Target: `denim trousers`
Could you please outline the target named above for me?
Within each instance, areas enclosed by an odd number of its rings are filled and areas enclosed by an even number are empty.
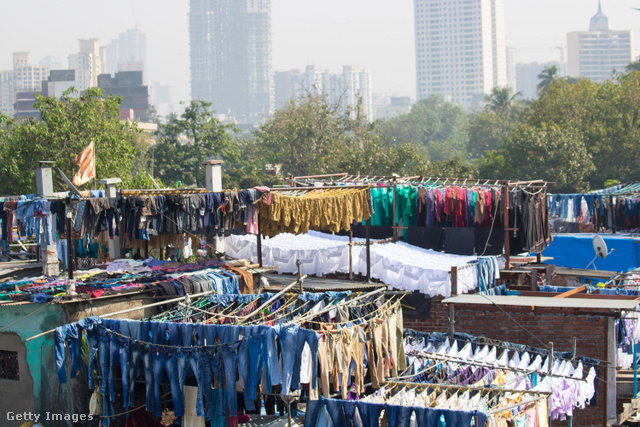
[[[334,427],[346,427],[347,425],[342,400],[330,399],[325,400],[327,410],[334,425]]]
[[[86,340],[89,356],[88,360],[87,379],[89,389],[94,389],[93,372],[95,368],[95,360],[98,349],[98,340],[99,342],[98,330],[102,320],[94,316],[80,320],[77,324],[88,333],[86,335]],[[80,331],[78,331],[79,335],[80,337]]]
[[[237,403],[236,384],[238,372],[238,366],[239,352],[241,343],[239,339],[240,328],[232,325],[220,325],[218,328],[218,335],[221,346],[224,368],[227,401],[229,413],[233,415],[237,413]]]
[[[222,384],[222,357],[220,347],[216,345],[218,326],[214,325],[197,325],[196,330],[201,339],[201,345],[207,345],[198,350],[199,361],[198,366],[200,381],[200,386],[202,389],[205,417],[207,421],[212,419],[214,415],[212,408],[211,394],[212,376],[217,380],[218,384]],[[223,404],[223,393],[217,393],[218,401],[216,405],[218,409],[218,416],[222,417],[226,417],[226,405]]]
[[[153,384],[154,382],[151,349],[149,344],[145,344],[135,341],[140,341],[149,342],[150,322],[146,321],[144,322],[131,322],[129,326],[131,338],[134,340],[131,345],[129,369],[128,370],[128,389],[129,407],[135,407],[135,381],[140,374],[144,373],[146,388],[145,400],[147,411],[153,411]]]
[[[388,423],[389,427],[409,427],[410,423],[411,415],[415,408],[408,406],[386,405],[386,411]],[[451,424],[454,425],[463,425],[461,424]]]
[[[123,400],[123,406],[126,412],[128,408],[128,373],[130,357],[130,339],[125,337],[130,337],[130,330],[129,326],[130,322],[126,320],[119,320],[119,332],[121,336],[116,336],[116,341],[118,345],[118,354],[121,373]],[[113,385],[111,385],[111,390],[113,390]]]
[[[300,389],[300,371],[302,359],[302,355],[305,343],[309,345],[311,353],[312,373],[310,388],[317,389],[317,365],[318,343],[318,336],[315,331],[301,328],[299,328],[297,335],[296,350],[291,383],[291,389]]]
[[[119,348],[118,335],[116,334],[109,333],[109,367],[108,376],[109,380],[108,389],[108,402],[114,402],[115,393],[114,390],[114,366],[119,360]],[[106,322],[108,330],[118,333],[119,331],[119,319],[107,319]],[[105,375],[103,372],[103,379]]]
[[[61,384],[66,382],[67,380],[65,368],[65,342],[68,342],[69,349],[71,360],[71,376],[73,379],[80,368],[81,330],[78,330],[78,326],[75,323],[61,326],[55,329],[55,360],[59,381]]]
[[[200,381],[198,362],[198,350],[195,348],[186,348],[194,345],[199,346],[200,344],[195,341],[194,332],[195,334],[195,324],[185,323],[182,326],[182,347],[177,354],[177,362],[179,382],[181,390],[183,390],[185,382],[189,369],[190,368],[197,381],[198,389],[196,404],[196,411],[198,416],[204,417],[203,401],[202,396],[202,389]]]
[[[110,338],[110,335],[102,324],[98,329],[98,356],[102,379],[100,392],[102,396],[107,396],[109,377]]]
[[[298,339],[298,332],[300,328],[296,325],[282,326],[278,333],[281,347],[282,367],[282,394],[288,394],[289,390],[292,385],[292,380],[294,369]],[[299,372],[298,374],[298,381],[299,379]]]
[[[182,389],[178,375],[178,360],[176,348],[162,347],[157,347],[152,345],[152,360],[154,384],[153,390],[154,398],[154,414],[159,417],[162,411],[161,396],[161,384],[165,371],[169,381],[173,403],[173,409],[175,417],[182,417],[184,414],[184,399],[182,393]],[[169,344],[178,346],[181,344],[180,325],[175,323],[153,322],[151,323],[152,343],[167,345]],[[168,334],[169,342],[166,338]]]
[[[363,427],[376,427],[379,425],[379,421],[380,415],[385,406],[384,404],[373,403],[367,402],[357,401],[356,406],[363,423]],[[418,423],[419,427],[423,427],[423,424]]]

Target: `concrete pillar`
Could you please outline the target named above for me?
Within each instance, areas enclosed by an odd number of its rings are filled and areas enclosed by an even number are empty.
[[[608,363],[605,368],[606,372],[605,376],[606,402],[606,413],[607,425],[612,425],[617,424],[617,386],[616,379],[617,351],[615,324],[615,319],[611,317],[606,317],[606,338],[607,342],[606,349],[606,360]]]
[[[46,236],[44,232],[44,221],[42,219],[39,232],[40,238],[38,249],[40,253],[43,275],[49,277],[59,275],[59,264],[56,244],[51,244],[47,245]],[[56,162],[48,161],[38,161],[36,168],[36,196],[44,198],[49,197],[53,195],[52,166]],[[50,234],[53,234],[51,229],[49,229]],[[51,238],[49,243],[54,243]],[[50,228],[53,226],[50,222]]]
[[[103,179],[99,181],[100,184],[105,185],[105,197],[113,197],[115,198],[117,194],[116,185],[117,184],[122,182],[120,178],[111,178],[107,179]],[[108,240],[108,245],[109,259],[112,260],[118,259],[121,257],[120,248],[119,236],[114,236],[114,238]]]
[[[205,165],[205,184],[207,192],[222,192],[222,180],[221,171],[224,161],[220,160],[207,160],[202,163]],[[213,244],[217,253],[225,253],[225,243],[224,236],[216,236],[213,242],[206,242],[210,244]]]

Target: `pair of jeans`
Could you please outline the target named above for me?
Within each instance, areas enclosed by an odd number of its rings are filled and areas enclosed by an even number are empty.
[[[389,426],[398,427],[409,427],[411,418],[411,414],[412,414],[415,408],[408,406],[386,405],[385,409]],[[467,425],[471,424],[457,424],[450,424],[453,425],[458,426]],[[423,426],[419,422],[417,424]]]
[[[196,378],[198,386],[198,391],[196,403],[196,412],[199,417],[204,417],[203,401],[202,396],[202,389],[200,381],[198,362],[198,348],[188,348],[194,345],[200,345],[195,338],[195,324],[191,323],[182,323],[182,347],[177,354],[177,364],[180,389],[183,390],[189,367]]]
[[[114,371],[114,364],[119,361],[119,344],[117,340],[119,331],[119,319],[106,319],[106,324],[109,331],[112,331],[116,333],[109,333],[109,366],[108,377],[109,381],[108,388],[108,402],[114,402],[114,383],[113,379]],[[103,373],[103,380],[105,377],[106,373]]]
[[[283,326],[278,330],[278,335],[280,342],[282,362],[282,388],[281,393],[285,394],[289,394],[289,390],[292,385],[296,358],[296,353],[298,341],[298,336],[299,326],[294,324],[289,326]],[[298,373],[298,383],[299,381],[299,371]]]
[[[229,413],[233,415],[237,413],[237,403],[236,384],[238,372],[239,353],[242,342],[239,341],[240,327],[231,325],[218,325],[218,331],[219,341],[220,341],[223,360],[226,390],[226,394]]]
[[[59,381],[61,384],[66,383],[67,380],[65,368],[65,342],[68,342],[71,361],[71,375],[72,379],[76,376],[76,372],[80,369],[80,352],[82,344],[82,334],[76,323],[60,326],[55,329],[55,360]]]
[[[305,343],[308,344],[311,352],[312,374],[310,388],[317,389],[317,366],[318,344],[318,335],[315,331],[301,328],[298,329],[295,358],[293,370],[291,387],[298,390],[300,387],[300,371],[302,360],[302,355]]]
[[[201,391],[203,398],[203,410],[205,418],[208,421],[216,417],[214,409],[217,408],[217,417],[226,417],[226,405],[223,404],[223,393],[217,393],[217,402],[212,402],[211,383],[214,375],[219,384],[222,384],[222,361],[220,348],[216,346],[213,347],[203,348],[199,349],[199,363],[198,363]]]
[[[356,405],[356,401],[352,402],[334,399],[326,399],[325,402],[328,413],[335,427],[354,427],[353,421]],[[389,422],[389,427],[393,426]]]
[[[164,371],[170,383],[173,405],[173,409],[175,417],[182,417],[184,414],[184,399],[182,394],[182,390],[178,375],[178,359],[177,354],[179,350],[171,347],[160,347],[152,345],[152,361],[154,384],[153,390],[154,398],[154,414],[160,417],[162,408],[160,387]],[[180,324],[160,322],[151,322],[152,344],[159,344],[176,346],[180,346],[181,342],[180,329]],[[168,335],[169,341],[167,341],[166,335]]]
[[[79,328],[86,330],[86,342],[89,355],[88,369],[86,371],[88,385],[90,389],[94,389],[93,376],[93,371],[95,368],[95,359],[98,348],[98,328],[102,321],[100,318],[94,316],[80,320],[77,324]],[[79,329],[78,333],[81,338],[81,332]]]
[[[147,344],[150,340],[150,322],[146,321],[142,322],[134,322],[129,323],[130,334],[133,341],[131,345],[130,362],[128,372],[128,387],[129,407],[135,407],[135,382],[140,373],[141,367],[145,377],[146,389],[145,399],[147,411],[152,411],[154,402],[153,399],[153,390],[154,382],[152,361],[151,346]],[[136,341],[144,341],[144,344]]]
[[[380,415],[383,409],[385,409],[385,405],[383,404],[367,402],[357,401],[356,406],[364,427],[376,427],[379,425],[379,421]],[[423,427],[423,425],[418,423],[419,427]]]

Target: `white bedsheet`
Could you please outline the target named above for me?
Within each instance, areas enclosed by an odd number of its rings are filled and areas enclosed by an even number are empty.
[[[449,254],[421,248],[400,242],[371,245],[371,276],[397,289],[412,291],[416,290],[432,296],[439,295],[448,297],[451,293],[450,284],[450,271],[453,266],[462,267],[475,260],[476,256],[465,256]],[[262,242],[263,264],[277,266],[280,273],[297,273],[296,260],[301,259],[301,274],[322,276],[334,272],[349,273],[349,254],[348,237],[332,235],[311,231],[303,235],[281,234],[273,238],[265,238]],[[257,263],[257,236],[247,235],[226,237],[225,247],[228,255],[235,258],[246,258]],[[477,269],[475,265],[458,271],[458,294],[477,288]],[[366,274],[366,246],[353,246],[353,274]],[[354,238],[355,243],[366,240]]]

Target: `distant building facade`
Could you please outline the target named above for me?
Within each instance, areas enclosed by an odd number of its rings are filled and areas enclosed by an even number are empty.
[[[389,103],[385,105],[381,106],[376,109],[375,120],[388,120],[401,115],[410,113],[412,108],[411,101],[410,97],[393,97],[393,96],[389,98]]]
[[[122,97],[121,110],[132,110],[136,119],[143,122],[147,121],[149,104],[148,87],[143,84],[141,71],[124,71],[116,73],[113,77],[107,73],[98,76],[98,87],[104,90],[104,96],[114,95]]]
[[[71,69],[66,69],[62,70],[51,70],[48,79],[42,81],[42,96],[55,96],[56,98],[60,98],[64,92],[71,87],[76,87],[77,84],[75,80],[75,70]]]
[[[374,119],[372,86],[370,73],[353,65],[344,65],[341,73],[334,73],[317,65],[307,65],[304,72],[297,69],[275,73],[275,88],[276,108],[284,108],[289,101],[305,93],[314,94],[326,94],[332,103],[339,103],[343,108],[351,110],[354,117],[359,113],[370,121]]]
[[[633,56],[635,51],[634,34],[633,30],[619,31],[611,30],[609,24],[607,16],[603,14],[600,1],[598,7],[598,12],[591,18],[589,31],[579,31],[567,33],[568,61],[568,75],[577,78],[589,78],[596,82],[602,82],[611,78],[611,74],[614,70],[624,71],[627,65],[634,60]]]
[[[491,92],[493,87],[508,85],[506,37],[505,31],[504,0],[414,0],[417,100],[422,99],[434,94],[442,95],[446,100],[469,108],[483,104],[485,95]]]
[[[97,83],[98,75],[105,73],[106,69],[105,48],[99,46],[99,39],[94,38],[90,39],[79,39],[80,49],[78,53],[69,55],[68,60],[68,68],[75,70],[75,76],[78,90],[83,91],[90,87],[96,87]]]
[[[16,102],[16,94],[19,92],[37,92],[41,90],[41,81],[47,79],[48,67],[33,65],[30,62],[30,57],[29,52],[15,52],[13,55],[13,69],[0,72],[0,112],[6,115],[13,116]]]
[[[191,99],[212,102],[217,113],[235,117],[236,122],[240,124],[260,124],[270,115],[274,107],[271,43],[271,0],[190,0],[189,24],[190,42]]]
[[[146,36],[139,28],[125,30],[126,32],[119,34],[118,39],[113,39],[109,44],[104,47],[106,64],[105,69],[105,73],[114,74],[119,71],[141,71],[143,74],[143,82],[146,82],[148,78],[147,61],[147,51]]]

